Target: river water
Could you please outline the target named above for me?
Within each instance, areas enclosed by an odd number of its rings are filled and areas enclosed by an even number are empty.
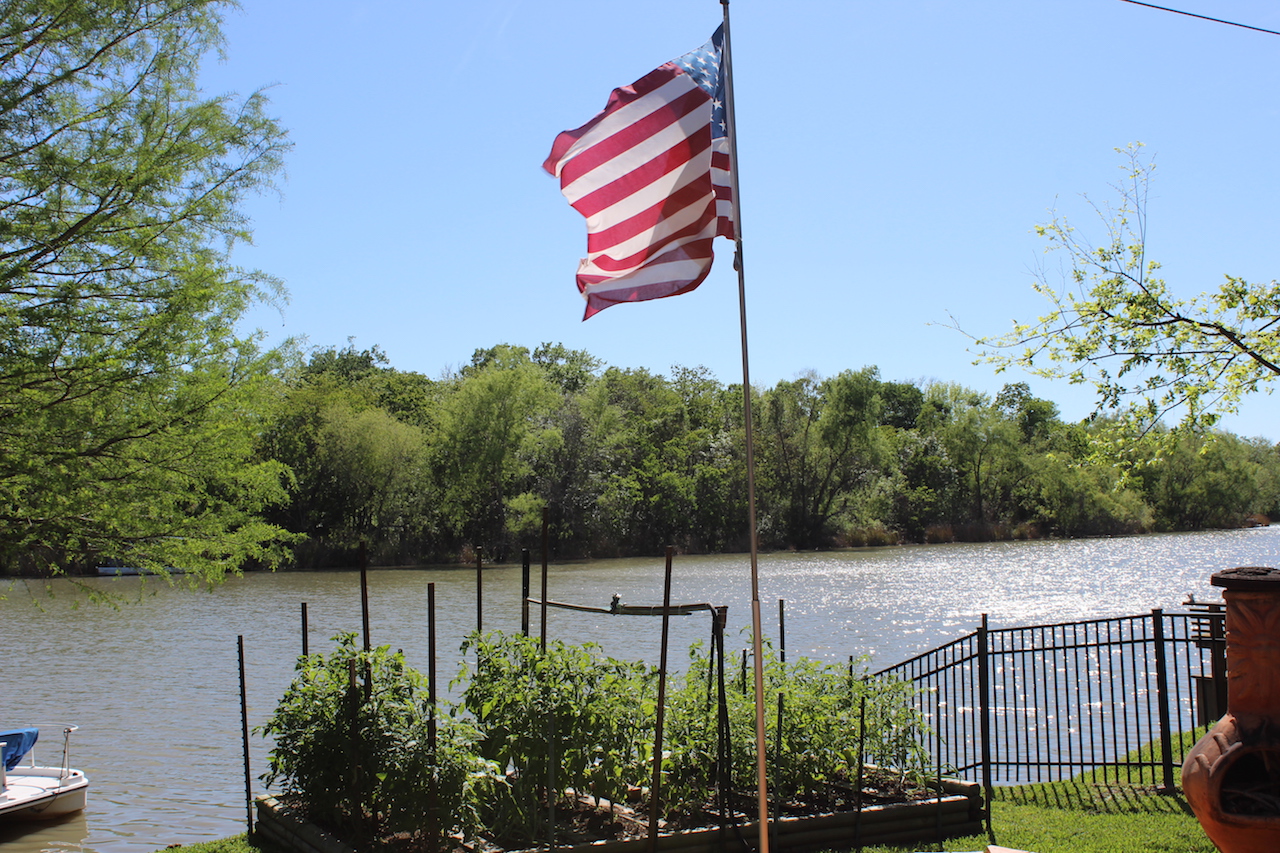
[[[0,609],[9,643],[0,691],[0,728],[44,723],[38,763],[57,763],[61,748],[57,723],[74,723],[70,761],[92,780],[85,813],[52,825],[0,825],[4,852],[142,853],[242,833],[246,819],[237,637],[244,637],[249,725],[262,725],[287,685],[301,644],[301,605],[307,603],[310,649],[321,652],[338,631],[361,631],[359,572],[252,574],[204,591],[136,577],[90,579],[78,588],[70,582],[0,585]],[[1280,527],[1111,539],[918,546],[833,552],[762,554],[758,565],[765,636],[778,638],[779,600],[784,600],[786,652],[837,661],[864,654],[872,668],[884,667],[973,630],[986,612],[994,628],[1178,609],[1187,597],[1218,599],[1208,577],[1216,570],[1245,565],[1280,565]],[[427,669],[427,587],[436,583],[438,672],[446,680],[457,671],[461,638],[477,627],[476,573],[473,569],[372,570],[368,573],[371,641],[404,650],[412,666]],[[615,593],[625,605],[661,604],[663,560],[626,559],[551,566],[548,599],[605,608]],[[749,646],[750,581],[745,555],[675,558],[671,601],[729,606],[730,648]],[[595,641],[613,656],[658,661],[660,619],[550,610],[547,635],[570,642]],[[518,566],[487,568],[482,574],[482,627],[519,631],[521,570]],[[690,643],[709,636],[710,618],[704,613],[671,619],[672,666],[678,668]],[[266,767],[267,742],[254,735],[250,760],[254,780]],[[87,593],[109,596],[115,603],[89,603]],[[533,596],[539,595],[538,566],[534,566]],[[539,632],[537,607],[531,614],[532,632]]]

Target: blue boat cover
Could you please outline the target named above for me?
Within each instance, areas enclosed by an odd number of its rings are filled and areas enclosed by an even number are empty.
[[[38,736],[38,729],[34,727],[23,728],[0,731],[0,741],[6,744],[3,748],[3,761],[6,771],[14,769],[23,757],[36,743]]]

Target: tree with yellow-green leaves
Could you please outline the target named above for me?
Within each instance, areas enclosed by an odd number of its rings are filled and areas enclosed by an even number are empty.
[[[246,197],[271,186],[288,145],[262,94],[208,96],[196,82],[201,58],[220,46],[220,9],[227,4],[198,0],[0,0],[0,570],[45,575],[81,570],[106,560],[150,568],[179,567],[211,580],[252,560],[270,562],[284,534],[260,519],[263,507],[282,498],[284,469],[277,462],[252,462],[254,434],[275,358],[234,329],[247,306],[279,289],[271,277],[233,265],[231,248],[251,235],[239,207]]]
[[[1051,310],[1033,323],[1018,323],[1007,335],[978,339],[986,360],[1003,368],[1017,365],[1039,375],[1094,385],[1100,411],[1124,411],[1127,422],[1145,430],[1173,413],[1187,432],[1212,427],[1221,414],[1234,412],[1243,397],[1269,388],[1280,376],[1280,283],[1252,283],[1229,274],[1217,288],[1191,297],[1179,296],[1158,274],[1161,266],[1146,254],[1148,188],[1155,164],[1142,156],[1141,143],[1118,149],[1124,157],[1124,179],[1116,188],[1120,197],[1115,207],[1095,206],[1103,227],[1102,239],[1095,245],[1062,217],[1036,229],[1055,249],[1066,253],[1069,274],[1061,284],[1040,276],[1035,287],[1049,302]]]

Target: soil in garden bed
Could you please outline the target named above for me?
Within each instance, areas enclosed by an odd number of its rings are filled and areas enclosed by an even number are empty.
[[[646,837],[649,832],[649,803],[640,791],[634,789],[628,803],[615,803],[586,796],[564,796],[555,805],[555,837],[557,846],[570,846],[600,840],[625,840]],[[823,791],[786,799],[771,806],[771,816],[802,817],[851,811],[864,807],[924,801],[937,796],[936,791],[908,783],[895,774],[876,772],[864,776],[860,798],[854,785],[834,783]],[[733,794],[723,817],[714,803],[687,814],[673,815],[660,823],[660,832],[687,831],[729,825],[743,825],[755,820],[757,805],[753,794]],[[510,837],[487,837],[464,844],[457,843],[452,853],[503,853],[510,850],[522,850],[537,846],[526,838]],[[379,840],[374,846],[389,853],[428,853],[430,846],[422,836],[399,833]],[[340,838],[346,834],[326,826],[329,831]]]
[[[647,795],[634,788],[628,802],[612,804],[602,800],[598,806],[592,797],[562,798],[556,806],[556,844],[566,846],[600,840],[623,840],[645,837],[649,834],[650,806]],[[864,775],[860,797],[855,786],[847,783],[832,783],[823,790],[772,802],[769,813],[774,817],[805,817],[853,811],[860,807],[917,802],[937,797],[937,792],[911,783],[898,775],[875,768]],[[758,805],[752,792],[731,794],[723,816],[717,804],[708,803],[702,808],[688,813],[669,815],[660,822],[660,833],[716,828],[722,825],[742,825],[755,821]],[[492,838],[483,847],[486,853],[533,847],[527,840]]]

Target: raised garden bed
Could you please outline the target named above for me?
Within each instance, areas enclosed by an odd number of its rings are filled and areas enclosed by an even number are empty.
[[[449,847],[474,853],[503,853],[530,848],[619,853],[650,844],[647,801],[655,749],[662,749],[660,849],[682,853],[753,845],[758,839],[754,792],[756,717],[752,692],[725,677],[723,643],[716,659],[695,645],[686,670],[664,697],[664,736],[656,739],[657,671],[640,663],[603,658],[596,649],[499,634],[469,637],[463,652],[475,665],[460,672],[461,704],[433,703],[423,678],[387,647],[361,651],[353,634],[343,634],[330,655],[308,655],[263,733],[275,737],[266,784],[283,783],[280,795],[259,801],[263,835],[298,853],[343,853],[350,848],[419,853]],[[784,663],[766,649],[763,670],[767,695],[778,697],[777,712],[768,714],[766,737],[772,807],[772,848],[795,851],[936,840],[980,831],[983,807],[977,785],[952,781],[937,792],[920,741],[928,735],[905,684],[855,677],[854,671],[803,658]]]
[[[858,811],[783,817],[772,822],[771,849],[791,853],[827,849],[849,849],[859,846],[933,841],[983,832],[982,792],[977,784],[955,780],[943,780],[943,796],[909,802],[867,806]],[[257,802],[257,831],[282,849],[296,853],[355,853],[355,848],[333,834],[311,823],[301,812],[273,796],[261,796]],[[758,823],[751,821],[734,826],[697,828],[659,834],[658,849],[670,853],[711,853],[744,843],[754,850],[758,839]],[[554,848],[562,853],[635,853],[649,848],[648,833],[632,833],[623,837],[558,845]],[[497,846],[475,845],[464,849],[499,851]],[[633,826],[644,823],[632,819]]]

